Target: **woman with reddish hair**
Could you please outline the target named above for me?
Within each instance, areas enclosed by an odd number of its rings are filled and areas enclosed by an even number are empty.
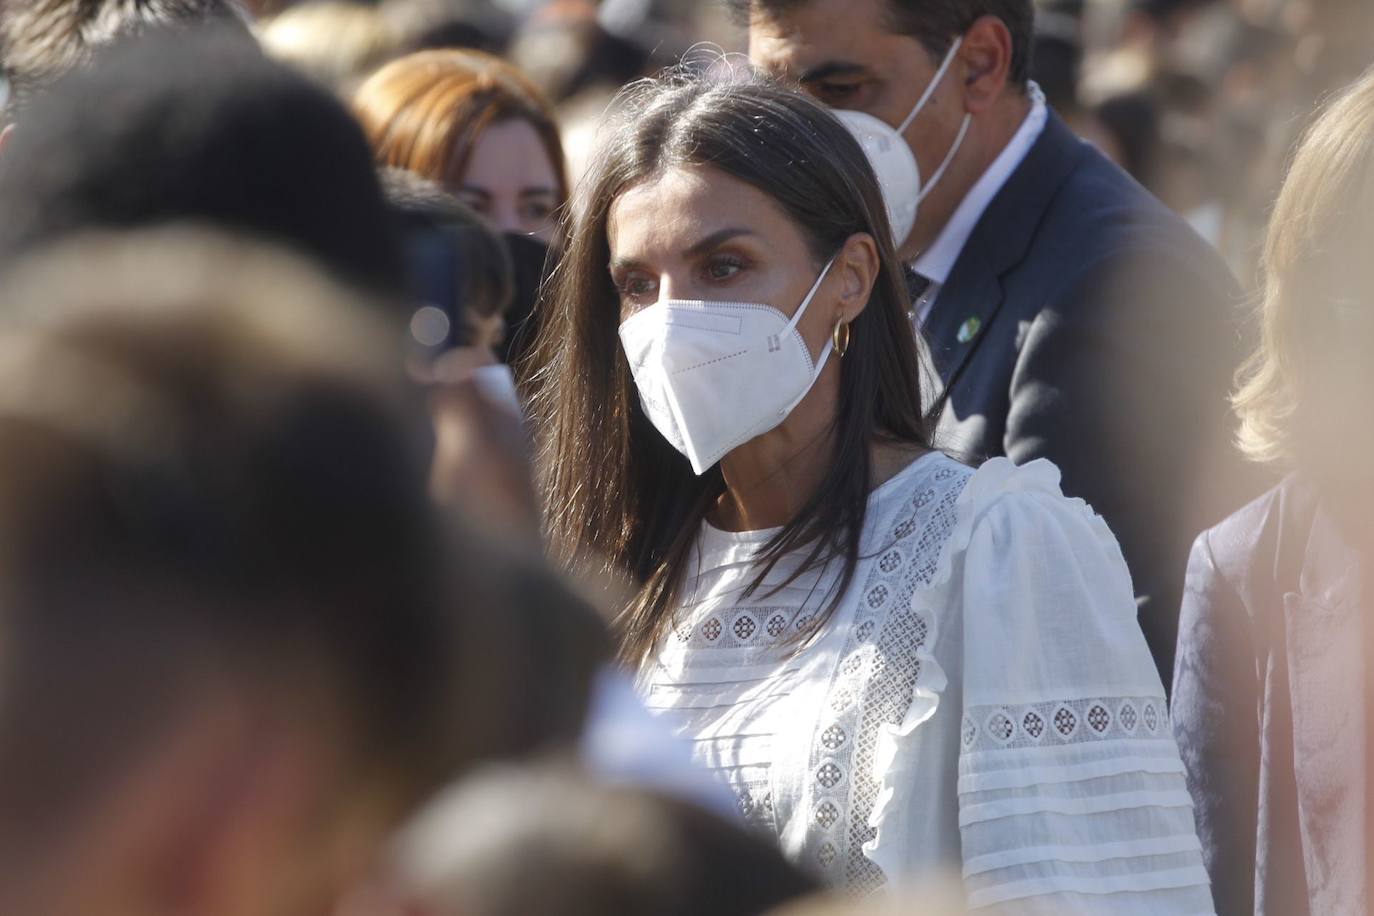
[[[562,145],[550,106],[520,72],[494,56],[467,50],[427,50],[393,61],[369,78],[356,93],[353,107],[372,145],[378,164],[408,170],[443,185],[500,231],[534,236],[547,243],[553,232],[553,214],[566,201],[568,192]]]

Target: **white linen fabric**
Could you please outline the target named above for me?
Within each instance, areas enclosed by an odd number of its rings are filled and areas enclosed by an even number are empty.
[[[748,822],[775,837],[789,856],[833,885],[862,895],[890,885],[915,886],[948,871],[962,872],[969,908],[982,913],[1210,914],[1210,892],[1160,682],[1135,619],[1132,584],[1114,537],[1085,503],[1061,495],[1057,468],[1041,460],[1019,469],[997,458],[975,472],[939,454],[925,456],[871,494],[859,573],[830,619],[816,631],[810,623],[828,605],[839,574],[834,562],[778,589],[800,561],[786,557],[757,590],[748,590],[758,571],[751,560],[776,531],[729,534],[705,525],[673,629],[638,673],[637,686],[648,707],[691,743],[694,758],[730,785]]]

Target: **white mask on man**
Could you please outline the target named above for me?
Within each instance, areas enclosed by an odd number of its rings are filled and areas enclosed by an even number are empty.
[[[940,181],[962,145],[971,124],[972,113],[966,114],[956,138],[944,160],[923,186],[917,159],[903,135],[925,107],[949,70],[962,44],[961,37],[955,40],[929,85],[901,125],[895,129],[877,117],[861,111],[841,110],[834,112],[863,148],[877,176],[893,231],[894,243],[899,247],[905,242],[915,225],[919,205]]]
[[[618,330],[646,415],[667,441],[688,458],[695,473],[700,476],[734,448],[779,426],[813,387],[832,351],[829,339],[816,362],[796,327],[835,261],[831,259],[791,319],[769,304],[664,299],[634,314]]]

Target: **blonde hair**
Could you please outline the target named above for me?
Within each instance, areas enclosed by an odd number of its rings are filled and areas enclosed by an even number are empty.
[[[1252,461],[1286,463],[1294,461],[1308,365],[1319,336],[1333,331],[1334,301],[1341,293],[1341,268],[1357,264],[1374,238],[1374,69],[1329,102],[1299,143],[1273,211],[1263,257],[1264,292],[1259,311],[1261,343],[1239,372],[1232,402],[1240,421],[1237,444]]]

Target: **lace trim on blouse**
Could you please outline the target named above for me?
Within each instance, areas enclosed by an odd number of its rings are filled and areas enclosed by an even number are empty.
[[[930,651],[936,640],[936,614],[915,609],[912,599],[919,589],[929,588],[948,565],[947,548],[959,519],[957,505],[971,470],[945,462],[921,483],[905,508],[897,513],[886,543],[867,580],[825,705],[830,722],[819,730],[812,752],[803,810],[812,812],[806,845],[826,882],[862,896],[886,884],[885,872],[866,853],[865,847],[877,840],[877,827],[871,824],[882,787],[875,773],[885,731],[902,725],[919,696],[925,714],[933,713],[945,677]]]
[[[945,550],[959,553],[968,572],[962,587],[965,695],[959,739],[958,812],[964,883],[970,910],[1024,914],[1209,913],[1212,906],[1188,794],[1163,695],[1137,629],[1124,561],[1105,523],[1080,501],[1061,497],[1057,469],[1043,461],[1019,468],[997,458],[983,467],[959,496],[957,528]],[[862,850],[882,868],[903,868],[903,817],[919,788],[898,761],[912,732],[932,715],[940,697],[910,706],[900,728],[885,727],[876,764],[883,787],[871,821],[878,833]],[[1086,691],[1056,699],[1026,674],[1058,664],[1079,672]],[[1075,551],[1082,580],[1066,592],[1045,587],[1037,572],[1069,548]],[[954,598],[935,586],[912,594],[912,613],[948,608]],[[1022,667],[1015,652],[1000,653],[985,642],[991,638],[1042,649]],[[1007,703],[970,700],[1006,692],[1012,684],[1027,694],[1025,701]],[[1094,695],[1090,683],[1128,688]],[[989,670],[1000,655],[1011,673]],[[1102,662],[1103,652],[1122,653],[1116,664]],[[891,817],[894,837],[884,836],[884,821]],[[923,662],[917,677],[929,678],[930,662]]]
[[[965,753],[1001,749],[1052,746],[1127,738],[1168,738],[1172,733],[1165,704],[1156,696],[1101,699],[1081,699],[1021,706],[974,707],[964,713],[961,731],[961,744]]]

